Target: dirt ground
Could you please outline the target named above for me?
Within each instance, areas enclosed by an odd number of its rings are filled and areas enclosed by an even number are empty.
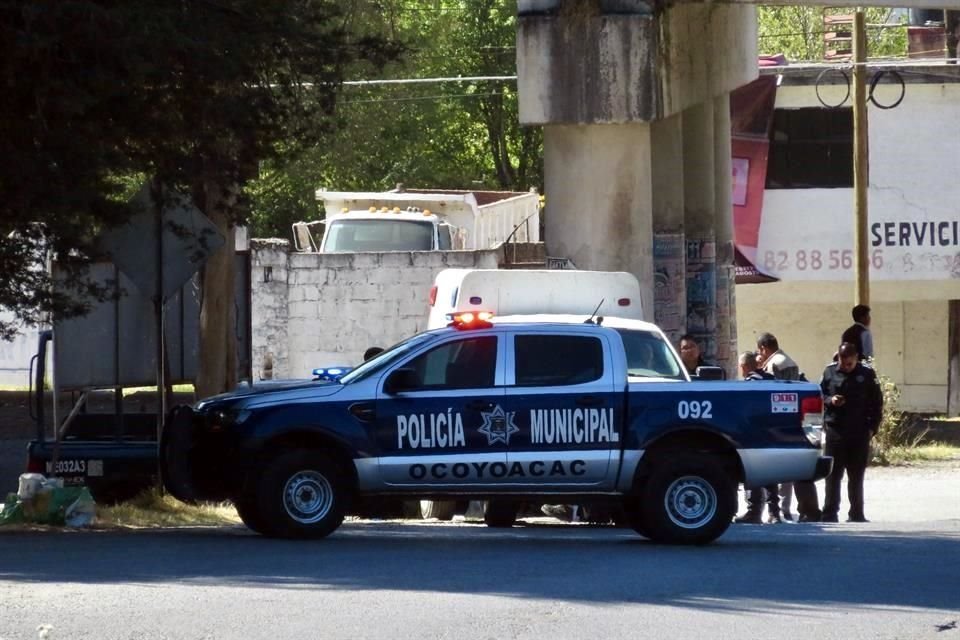
[[[31,439],[35,437],[36,429],[35,423],[31,415],[28,399],[28,391],[0,391],[0,440],[10,440]],[[154,392],[144,391],[124,396],[124,412],[154,412],[157,404]],[[113,392],[96,392],[88,395],[88,410],[92,412],[112,412],[114,408]],[[69,413],[77,396],[67,393],[60,395],[58,410],[61,418]],[[44,404],[47,426],[52,425],[52,392],[46,392],[44,398]],[[193,402],[192,393],[184,394],[174,394],[174,404]]]

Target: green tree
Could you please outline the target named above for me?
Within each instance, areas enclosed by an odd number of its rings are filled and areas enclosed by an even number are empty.
[[[289,237],[290,221],[320,216],[313,194],[319,186],[339,190],[377,190],[394,188],[398,182],[417,187],[524,190],[542,186],[542,129],[520,127],[515,82],[461,82],[438,84],[344,86],[338,103],[337,126],[315,149],[290,154],[262,165],[261,178],[251,185],[253,234]],[[372,29],[403,42],[407,52],[403,57],[374,76],[361,64],[350,70],[354,78],[417,78],[515,75],[515,0],[468,0],[420,2],[409,0],[368,0],[355,3],[353,13]]]
[[[6,159],[0,172],[0,188],[5,196],[0,206],[0,302],[27,320],[45,312],[82,313],[81,294],[103,294],[83,278],[82,266],[97,257],[96,235],[129,216],[118,176],[141,174],[186,191],[227,236],[231,248],[233,224],[245,217],[243,188],[262,160],[278,155],[279,145],[311,147],[332,127],[338,85],[346,68],[360,61],[374,69],[397,55],[399,49],[380,36],[355,28],[342,3],[332,0],[197,0],[180,4],[159,0],[1,0],[0,5],[0,72],[6,83],[0,95],[0,149]],[[230,387],[232,349],[229,314],[232,309],[232,251],[221,251],[205,266],[201,326],[201,394]],[[68,296],[54,297],[44,263],[46,249],[76,267]]]
[[[851,15],[853,10],[848,8],[842,9],[806,6],[759,6],[758,11],[758,27],[759,49],[762,54],[784,54],[789,61],[823,61],[825,52],[824,35],[828,30],[824,21],[825,16]],[[868,54],[870,58],[885,57],[900,57],[906,54],[906,29],[893,19],[893,10],[884,8],[867,8],[866,13]]]

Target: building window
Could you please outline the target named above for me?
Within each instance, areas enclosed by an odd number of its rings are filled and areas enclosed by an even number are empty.
[[[775,109],[770,142],[770,153],[766,184],[766,189],[843,188],[853,187],[853,133],[852,108],[799,108],[795,109]]]

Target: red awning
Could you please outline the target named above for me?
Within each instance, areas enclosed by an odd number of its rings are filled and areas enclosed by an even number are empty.
[[[777,278],[762,273],[739,249],[735,247],[735,280],[736,284],[751,284],[777,282]]]

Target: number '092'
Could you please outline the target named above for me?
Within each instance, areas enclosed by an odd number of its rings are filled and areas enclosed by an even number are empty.
[[[678,417],[681,419],[712,419],[712,401],[680,401],[678,404]]]

